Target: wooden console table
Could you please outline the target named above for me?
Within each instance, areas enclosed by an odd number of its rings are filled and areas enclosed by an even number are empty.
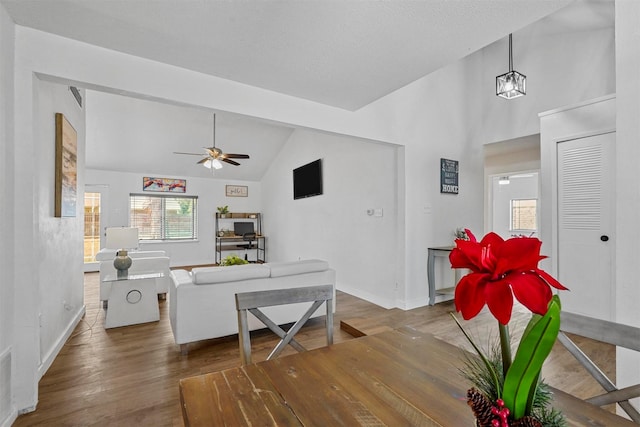
[[[429,335],[406,327],[356,339],[306,352],[254,364],[180,380],[180,396],[185,426],[247,426],[251,425],[272,426],[428,426],[433,427],[474,426],[474,418],[466,402],[466,394],[469,384],[457,370],[463,363],[461,349]],[[565,414],[570,427],[636,426],[632,422],[562,392],[555,391],[553,405]]]

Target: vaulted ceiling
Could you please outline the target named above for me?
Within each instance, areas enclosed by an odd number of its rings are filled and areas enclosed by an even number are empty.
[[[217,1],[151,0],[0,0],[16,23],[92,44],[347,110],[356,110],[438,69],[464,57],[542,18],[549,31],[574,31],[613,25],[613,0],[401,0],[391,1],[329,0]],[[233,145],[233,132],[226,135],[228,151],[238,151]],[[172,152],[181,150],[167,146],[154,148]],[[237,118],[228,122],[242,127],[243,121]],[[197,147],[208,146],[209,139],[197,143]]]

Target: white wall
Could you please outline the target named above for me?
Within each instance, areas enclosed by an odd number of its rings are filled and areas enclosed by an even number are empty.
[[[215,242],[214,223],[215,213],[218,206],[229,205],[230,212],[255,212],[261,210],[261,184],[254,182],[193,178],[188,178],[186,195],[198,196],[198,240],[193,242],[170,242],[144,243],[140,245],[140,250],[165,250],[170,258],[171,266],[183,266],[215,263]],[[166,178],[185,178],[181,177],[163,175],[161,170],[141,170],[140,174],[96,170],[88,169],[86,173],[86,184],[106,185],[108,194],[107,206],[102,207],[107,210],[108,222],[105,226],[129,226],[129,197],[130,193],[156,195],[161,193],[144,193],[142,189],[142,182],[143,176],[156,176]],[[225,188],[227,184],[247,185],[249,197],[225,197]]]
[[[640,19],[640,2],[616,0],[616,48],[615,52],[617,60],[616,77],[617,108],[616,123],[616,180],[620,197],[616,197],[616,261],[615,272],[617,292],[616,297],[616,321],[640,327],[640,311],[638,307],[640,300],[640,285],[637,278],[637,265],[640,258],[640,230],[638,226],[638,212],[640,212],[640,182],[638,178],[638,162],[640,158],[640,119],[640,57],[640,34],[637,30]],[[619,386],[626,386],[640,382],[640,356],[635,352],[619,349],[617,353],[617,377]],[[636,407],[640,409],[640,399],[634,399]]]
[[[378,144],[347,137],[296,129],[263,179],[263,194],[264,232],[267,236],[268,261],[316,258],[325,259],[337,272],[337,288],[385,307],[394,307],[403,301],[396,301],[396,270],[399,257],[396,248],[397,215],[396,202],[397,186],[396,147],[388,144]],[[297,200],[293,199],[292,169],[322,158],[323,176],[323,195]],[[382,209],[382,216],[367,215],[367,209]]]
[[[4,357],[12,357],[12,365],[8,372],[0,371],[0,426],[10,425],[17,415],[17,410],[11,395],[15,376],[15,353],[12,346],[14,340],[13,315],[14,285],[15,281],[13,255],[14,237],[14,210],[9,208],[14,197],[13,127],[14,109],[13,96],[14,76],[14,26],[3,6],[0,5],[0,199],[6,207],[0,210],[0,269],[1,273],[0,278],[0,361]]]
[[[14,217],[12,226],[16,234],[12,249],[15,275],[13,304],[14,310],[14,351],[15,365],[13,395],[19,411],[33,410],[37,402],[37,384],[83,313],[82,288],[82,203],[78,204],[77,217],[73,219],[52,219],[54,186],[53,173],[55,138],[54,112],[61,112],[68,116],[78,132],[78,197],[82,199],[83,174],[84,114],[78,110],[70,92],[40,81],[28,64],[30,57],[16,38],[15,75],[15,104],[14,139],[12,143],[14,164],[13,179],[15,190],[12,202]],[[38,268],[33,268],[34,259],[38,260]]]
[[[483,229],[483,196],[484,190],[482,145],[539,133],[538,113],[554,106],[565,105],[614,92],[614,37],[612,29],[588,33],[540,36],[535,25],[514,33],[515,68],[527,75],[528,96],[509,101],[495,96],[495,76],[505,72],[508,45],[505,39],[409,85],[361,109],[358,114],[377,117],[386,121],[395,136],[393,140],[404,145],[406,186],[404,211],[406,240],[404,273],[405,283],[400,287],[408,308],[426,304],[426,255],[428,246],[442,246],[451,244],[453,229],[466,226],[474,231]],[[441,195],[438,189],[438,167],[440,156],[460,161],[460,192],[459,196]]]
[[[37,239],[35,247],[34,258],[38,260],[39,278],[39,290],[40,358],[39,377],[44,374],[61,348],[70,332],[84,314],[83,271],[81,263],[83,259],[83,207],[85,119],[84,110],[79,107],[67,86],[36,80],[36,99],[35,153],[34,172],[35,177],[34,198],[37,203]],[[77,201],[75,218],[54,218],[55,146],[55,116],[57,112],[63,113],[77,133]]]

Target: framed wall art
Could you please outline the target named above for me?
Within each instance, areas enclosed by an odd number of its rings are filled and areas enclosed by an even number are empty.
[[[173,179],[165,178],[147,177],[143,177],[143,191],[163,192],[182,193],[186,193],[186,179]]]
[[[55,113],[55,188],[54,217],[76,217],[77,193],[77,132],[62,113]]]
[[[440,193],[454,194],[458,194],[459,188],[459,163],[457,160],[453,160],[441,158],[440,161]]]
[[[234,185],[226,185],[225,189],[225,193],[227,197],[248,197],[248,186]]]

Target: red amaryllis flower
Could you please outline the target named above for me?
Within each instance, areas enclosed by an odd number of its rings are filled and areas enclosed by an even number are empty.
[[[473,271],[461,279],[455,290],[455,300],[456,310],[460,312],[465,320],[475,317],[486,304],[494,316],[501,324],[506,325],[511,318],[514,296],[525,306],[534,313],[544,315],[552,296],[551,286],[563,290],[567,289],[549,274],[538,268],[538,262],[546,257],[540,255],[541,242],[538,238],[518,237],[505,240],[493,232],[487,233],[479,243],[469,230],[465,230],[470,240],[456,240],[456,246],[449,255],[452,268],[466,268]]]

